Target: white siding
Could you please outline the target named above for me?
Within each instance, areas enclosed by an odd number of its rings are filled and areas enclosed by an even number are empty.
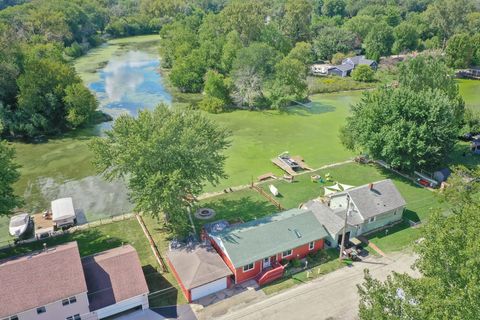
[[[97,310],[94,312],[97,316],[99,320],[119,313],[136,307],[138,306],[142,306],[142,309],[148,309],[149,307],[148,301],[148,297],[147,293],[142,295],[138,296],[125,300],[119,302],[113,305],[108,306]]]
[[[190,290],[191,296],[191,300],[195,300],[206,296],[219,291],[223,290],[227,288],[227,280],[224,276],[224,278],[219,279],[199,287],[194,288]]]

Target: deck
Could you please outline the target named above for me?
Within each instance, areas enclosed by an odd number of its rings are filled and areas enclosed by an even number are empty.
[[[283,162],[277,157],[270,160],[284,171],[292,176],[294,176],[298,174],[298,173],[289,166]],[[309,171],[314,170],[306,164],[304,160],[301,156],[292,156],[291,159],[298,163],[299,167],[303,170],[307,170]]]

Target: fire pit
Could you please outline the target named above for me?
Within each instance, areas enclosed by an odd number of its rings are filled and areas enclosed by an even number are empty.
[[[215,216],[215,212],[213,209],[207,208],[199,208],[195,213],[195,217],[199,219],[209,219]]]

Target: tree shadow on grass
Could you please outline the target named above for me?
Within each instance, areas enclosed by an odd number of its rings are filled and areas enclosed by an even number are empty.
[[[153,293],[149,298],[150,307],[157,307],[177,304],[178,296],[179,294],[183,294],[175,287],[176,284],[171,282],[162,275],[157,268],[149,264],[142,267],[143,272],[149,289],[150,293]]]
[[[308,116],[317,114],[321,114],[335,111],[337,107],[331,106],[333,105],[324,104],[320,102],[309,102],[304,104],[308,106],[308,107],[298,105],[294,105],[287,108],[281,110],[281,114],[284,114],[300,116]]]

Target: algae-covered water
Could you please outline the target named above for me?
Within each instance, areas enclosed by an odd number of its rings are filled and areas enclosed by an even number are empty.
[[[267,111],[261,112],[239,111],[209,116],[219,124],[232,131],[232,146],[227,150],[226,173],[230,176],[217,187],[206,186],[205,191],[220,190],[228,186],[246,184],[259,175],[268,172],[277,172],[269,159],[286,150],[303,156],[309,165],[316,167],[349,159],[353,154],[340,144],[338,131],[349,111],[349,106],[359,100],[361,92],[344,92],[311,96],[310,108],[293,109],[287,112]],[[123,182],[106,182],[102,177],[97,175],[91,163],[92,154],[88,147],[89,140],[111,125],[107,123],[93,128],[78,130],[42,144],[14,143],[17,151],[17,161],[21,166],[21,179],[15,186],[15,191],[25,199],[27,212],[38,212],[48,207],[51,200],[61,197],[71,196],[77,209],[85,215],[86,220],[90,221],[131,211],[133,207],[128,200],[127,191]],[[159,37],[155,35],[113,40],[73,62],[77,71],[85,83],[97,95],[101,110],[115,117],[124,112],[135,116],[141,108],[151,108],[161,102],[171,103],[172,97],[164,85],[162,77],[158,71],[161,62],[158,56]],[[480,81],[470,80],[459,80],[460,89],[468,107],[480,110]],[[7,237],[7,218],[0,218],[0,242]]]

